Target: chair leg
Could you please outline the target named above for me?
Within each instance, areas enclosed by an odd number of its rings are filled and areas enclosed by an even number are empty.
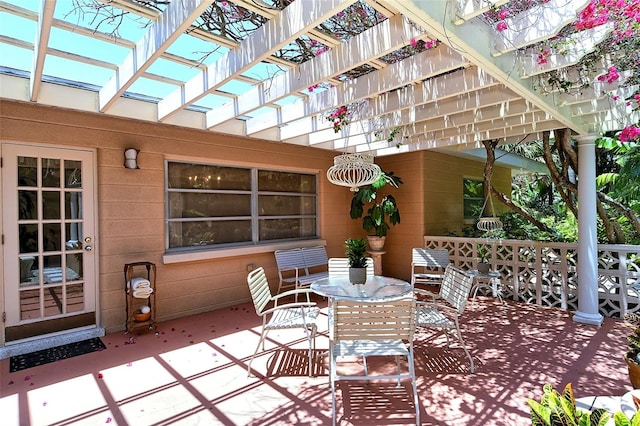
[[[335,356],[333,351],[333,347],[330,347],[330,382],[332,401],[332,425],[335,426],[336,422],[337,413],[335,389],[336,373],[336,361]]]
[[[263,327],[261,334],[260,339],[257,345],[256,349],[254,353],[249,360],[248,365],[247,372],[249,378],[251,375],[251,364],[254,358],[255,357],[259,350],[261,345],[262,345],[262,349],[264,352],[264,343],[266,335],[264,328]]]
[[[415,373],[414,360],[413,348],[411,348],[410,353],[407,359],[409,366],[409,370],[411,377],[411,381],[414,399],[415,410],[416,414],[416,424],[417,426],[421,424],[420,419],[420,410],[418,394],[417,390],[416,377]]]
[[[397,374],[400,375],[400,356],[396,354],[395,358],[397,370]],[[401,387],[401,381],[399,377],[397,380],[397,387]]]
[[[309,360],[308,358],[309,366],[309,377],[313,377],[313,363],[312,359],[315,354],[315,340],[317,331],[317,327],[313,326],[306,329],[307,333],[310,333],[308,337],[309,341]]]
[[[475,368],[473,359],[463,339],[459,325],[457,318],[456,318],[455,322],[456,326],[456,330],[458,339],[464,350],[470,362],[470,373],[474,373]]]

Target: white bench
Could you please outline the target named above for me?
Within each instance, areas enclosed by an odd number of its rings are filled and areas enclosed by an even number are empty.
[[[324,246],[319,246],[315,247],[310,247],[279,250],[274,251],[275,257],[278,269],[279,281],[278,294],[285,288],[293,288],[297,289],[301,287],[308,286],[314,281],[319,279],[328,277],[328,257]]]

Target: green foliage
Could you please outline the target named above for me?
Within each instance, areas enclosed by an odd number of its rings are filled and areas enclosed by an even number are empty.
[[[630,333],[627,337],[628,343],[628,350],[627,355],[630,360],[640,364],[640,315],[633,313],[628,313],[624,315],[624,320],[630,331]]]
[[[348,259],[349,266],[355,268],[365,268],[367,265],[367,260],[365,255],[366,251],[367,243],[367,238],[357,239],[350,238],[345,241],[345,245],[346,249],[345,253]]]
[[[387,185],[390,185],[397,188],[402,182],[401,178],[394,176],[393,172],[387,173],[383,171],[382,175],[379,180],[370,185],[360,188],[359,191],[355,192],[351,202],[350,217],[353,219],[363,218],[363,228],[368,232],[375,231],[375,235],[381,237],[386,236],[388,229],[392,226],[400,223],[400,215],[395,198],[391,194],[384,195],[378,200],[379,191]],[[363,217],[365,206],[368,205],[367,214]]]
[[[567,383],[561,396],[550,384],[543,385],[543,394],[539,402],[532,399],[527,399],[530,409],[531,420],[533,426],[605,426],[612,417],[612,415],[607,409],[595,409],[591,412],[584,410],[577,409],[574,395],[571,383]],[[640,413],[637,411],[630,420],[622,411],[617,411],[613,416],[615,426],[640,426]],[[637,410],[640,402],[634,395],[633,400]]]
[[[604,426],[612,416],[606,409],[596,409],[591,412],[581,410],[576,407],[575,399],[571,383],[567,383],[561,396],[550,384],[543,385],[543,394],[539,403],[532,399],[527,399],[530,409],[530,413],[533,426],[586,426],[590,425]]]
[[[484,263],[488,263],[490,259],[490,246],[488,245],[482,244],[478,244],[476,250],[477,257],[479,261]]]

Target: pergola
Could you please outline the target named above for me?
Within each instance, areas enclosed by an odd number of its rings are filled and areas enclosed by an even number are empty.
[[[585,59],[610,38],[612,23],[576,32],[571,25],[590,0],[245,0],[225,1],[197,0],[47,0],[37,1],[0,0],[0,92],[1,97],[273,141],[351,153],[367,153],[377,156],[431,149],[461,156],[483,146],[481,141],[498,140],[503,144],[540,140],[544,131],[568,128],[579,138],[581,169],[581,251],[595,254],[595,242],[586,237],[595,233],[594,138],[599,133],[619,130],[640,120],[640,112],[624,101],[638,89],[624,84],[627,73],[615,81],[601,77],[611,64],[602,56],[590,73],[585,71]],[[580,276],[590,283],[588,291],[597,291],[596,255],[589,255]],[[597,307],[585,307],[586,322],[599,322]]]

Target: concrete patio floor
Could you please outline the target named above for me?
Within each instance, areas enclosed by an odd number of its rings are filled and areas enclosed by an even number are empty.
[[[257,343],[261,322],[250,303],[161,323],[157,334],[144,330],[136,334],[113,333],[101,338],[108,349],[9,374],[9,358],[0,361],[0,424],[5,425],[47,425],[96,424],[141,425],[196,424],[246,425],[331,424],[331,393],[328,385],[327,360],[322,351],[328,348],[327,334],[320,334],[317,339],[318,356],[313,366],[315,377],[308,377],[306,339],[301,329],[269,334],[266,351],[253,361],[254,377],[247,377],[247,362]],[[416,365],[422,422],[426,425],[530,425],[526,398],[539,399],[544,383],[550,383],[559,390],[571,381],[577,398],[602,395],[621,396],[632,389],[622,356],[625,350],[627,330],[620,320],[606,319],[600,328],[574,323],[568,312],[478,296],[476,304],[469,304],[463,316],[463,333],[476,363],[476,374],[469,374],[468,360],[462,350],[454,345],[448,350],[443,335],[420,334],[416,342]],[[394,383],[341,383],[337,393],[339,425],[416,424],[412,399],[406,387],[396,387]],[[321,332],[326,332],[326,303],[318,299],[323,308]]]

